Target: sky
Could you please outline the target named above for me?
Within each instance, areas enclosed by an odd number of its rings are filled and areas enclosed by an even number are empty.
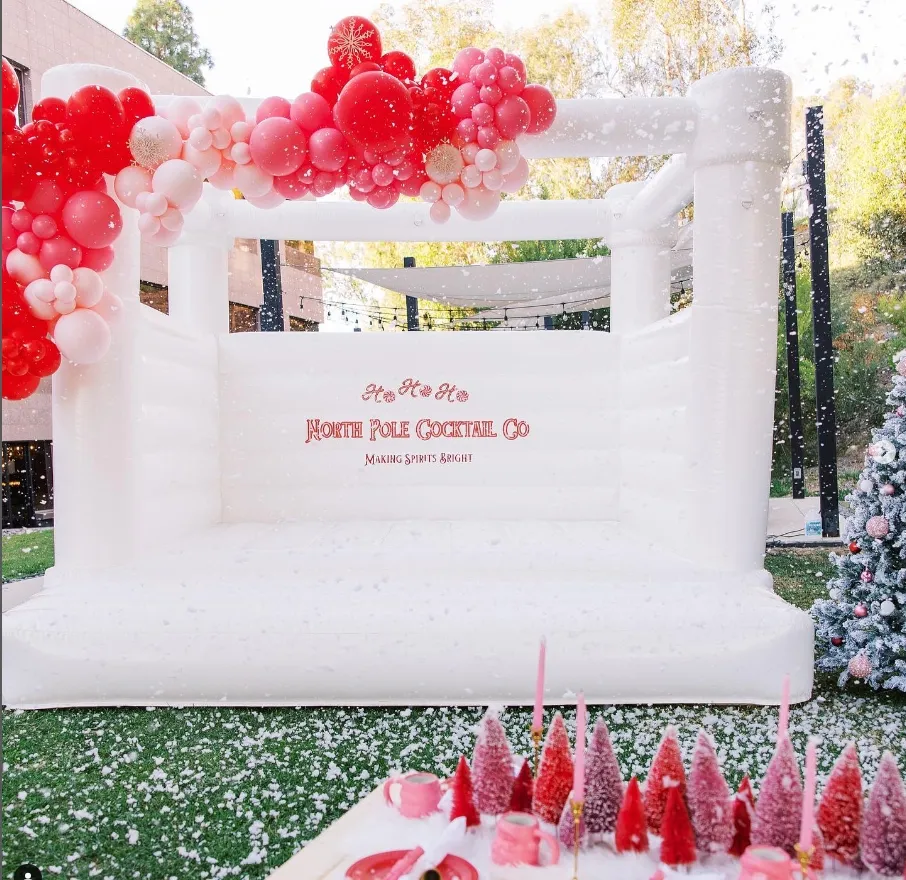
[[[347,0],[339,4],[314,0],[248,0],[243,14],[238,0],[231,3],[237,14],[227,13],[225,0],[186,0],[192,9],[201,43],[212,52],[216,65],[207,75],[207,85],[213,92],[263,97],[274,93],[290,98],[307,89],[312,75],[327,63],[326,42],[332,24],[346,14],[370,15],[380,0]],[[775,0],[777,30],[786,48],[777,65],[793,78],[796,95],[817,95],[839,76],[853,75],[881,86],[906,74],[903,39],[906,28],[906,0]],[[534,23],[544,13],[552,15],[568,5],[574,5],[594,16],[599,12],[599,0],[494,0],[495,23],[506,29]],[[74,5],[115,32],[121,32],[135,0],[68,0]],[[401,0],[389,0],[395,6],[403,5]],[[749,10],[757,4],[749,0]]]

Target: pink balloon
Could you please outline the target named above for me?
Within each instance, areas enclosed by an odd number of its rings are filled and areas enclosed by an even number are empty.
[[[184,227],[184,218],[180,209],[175,207],[168,207],[166,211],[159,218],[161,226],[169,231],[178,232]]]
[[[236,165],[232,175],[234,184],[246,197],[259,198],[267,194],[273,187],[273,177],[264,171],[257,165],[253,163],[242,165]],[[266,120],[264,125],[273,120]]]
[[[101,315],[92,309],[78,308],[71,313],[60,317],[54,328],[54,341],[64,357],[76,364],[91,364],[99,362],[109,349],[111,342],[111,332],[108,324]]]
[[[56,214],[63,202],[63,192],[57,183],[51,180],[39,180],[32,194],[25,204],[26,208],[34,214]]]
[[[433,181],[427,181],[421,185],[419,192],[420,197],[424,201],[432,203],[437,202],[442,197],[442,187]]]
[[[145,239],[150,243],[159,247],[169,247],[176,243],[181,233],[177,230],[170,230],[161,225],[157,232]]]
[[[251,160],[251,153],[248,143],[240,142],[233,144],[233,145],[230,151],[230,158],[238,164],[248,164]]]
[[[112,265],[114,258],[114,252],[112,247],[105,247],[97,249],[83,249],[82,258],[79,268],[87,268],[99,273],[103,272]]]
[[[505,53],[505,59],[506,65],[515,69],[522,77],[524,82],[527,81],[526,67],[520,57],[512,53]]]
[[[45,277],[46,273],[38,257],[24,253],[17,249],[13,249],[7,256],[5,266],[7,271],[14,280],[18,281],[21,285],[26,286],[34,280]]]
[[[203,178],[210,179],[220,168],[222,157],[221,151],[212,148],[202,151],[197,150],[189,144],[186,144],[183,149],[182,158],[191,163],[199,172]]]
[[[208,180],[216,189],[227,190],[234,188],[235,183],[234,176],[235,169],[240,166],[229,160],[223,159],[217,171],[207,177]]]
[[[149,238],[157,233],[161,227],[160,219],[155,215],[148,213],[142,213],[139,218],[137,223],[139,230],[143,237]]]
[[[33,213],[25,209],[18,209],[12,214],[11,221],[12,226],[17,232],[26,232],[30,230],[34,217]]]
[[[495,168],[494,169],[487,171],[482,174],[482,185],[486,188],[493,191],[501,190],[503,175],[499,169]]]
[[[399,181],[400,194],[412,197],[418,197],[420,188],[425,182],[421,174],[416,171],[409,178]]]
[[[350,186],[349,191],[350,197],[355,201],[359,202],[363,202],[367,201],[367,194],[356,188]]]
[[[394,205],[399,200],[399,192],[392,187],[388,186],[374,189],[367,197],[367,201],[372,207],[380,209],[385,209]]]
[[[370,168],[360,169],[354,176],[353,181],[356,189],[367,194],[371,193],[375,188],[375,184],[372,178]]]
[[[457,207],[457,211],[466,219],[476,221],[486,219],[495,213],[500,201],[500,193],[491,191],[482,186],[466,189],[464,201]]]
[[[393,180],[393,173],[391,167],[382,162],[375,165],[372,169],[372,178],[377,186],[382,187],[388,186]]]
[[[276,207],[284,202],[284,199],[276,190],[272,189],[262,196],[246,199],[255,207],[261,209],[271,209]]]
[[[512,139],[527,131],[531,122],[531,113],[528,105],[522,97],[510,95],[505,98],[494,108],[496,126],[500,134],[507,139]]]
[[[474,165],[467,165],[463,170],[461,174],[461,181],[466,188],[473,188],[479,186],[481,182],[481,171]]]
[[[477,144],[483,149],[489,149],[493,150],[501,141],[501,137],[496,128],[492,124],[478,129],[477,136]]]
[[[479,127],[489,125],[493,123],[495,119],[495,108],[488,104],[484,103],[478,103],[472,109],[472,119]],[[504,102],[501,102],[498,107],[502,106]]]
[[[114,190],[118,199],[129,207],[136,207],[136,198],[140,193],[150,191],[152,175],[149,170],[140,166],[132,165],[124,168],[118,172],[114,180]]]
[[[451,106],[455,115],[462,118],[470,118],[474,107],[480,102],[480,91],[473,83],[466,82],[455,90],[452,95],[451,102]]]
[[[2,251],[5,253],[16,247],[17,231],[12,223],[13,209],[8,206],[2,206]]]
[[[478,127],[471,118],[463,119],[457,124],[456,131],[457,135],[462,139],[463,145],[476,140],[478,131]]]
[[[265,173],[275,176],[282,176],[297,170],[302,164],[306,156],[306,141],[305,136],[299,126],[288,118],[280,117],[270,117],[257,124],[250,137],[249,144],[252,160]]]
[[[321,95],[314,92],[305,92],[296,97],[291,106],[290,117],[303,131],[309,134],[323,128],[333,127],[333,119],[331,107]]]
[[[464,81],[468,81],[471,70],[474,66],[481,63],[486,59],[483,51],[474,47],[467,47],[459,51],[454,58],[452,70]]]
[[[118,204],[108,195],[94,191],[83,191],[74,194],[64,204],[62,213],[63,225],[66,231],[75,243],[83,247],[95,248],[108,246],[117,238],[122,228],[122,217]]]
[[[514,94],[519,95],[523,90],[525,86],[525,76],[511,66],[505,66],[500,70],[497,84],[504,94]]]
[[[318,170],[313,167],[310,163],[304,163],[302,167],[299,170],[297,175],[300,182],[310,187],[313,183]]]
[[[233,124],[230,130],[231,140],[236,143],[247,143],[250,137],[254,127],[244,119]]]
[[[105,289],[104,293],[99,303],[94,307],[94,311],[99,315],[110,325],[115,324],[123,314],[123,302],[118,296]]]
[[[507,174],[515,169],[520,157],[520,152],[518,146],[514,141],[506,140],[499,143],[495,148],[495,152],[497,156],[497,167],[503,174]]]
[[[219,111],[221,117],[221,125],[229,130],[236,122],[245,121],[246,116],[242,106],[236,98],[228,95],[217,95],[210,104],[214,107]]]
[[[35,234],[31,230],[19,233],[16,242],[16,247],[24,253],[33,256],[38,254],[41,248],[42,240]]]
[[[502,49],[494,47],[487,51],[486,56],[487,61],[491,63],[498,68],[503,67],[506,63],[506,54]]]
[[[213,138],[210,130],[200,126],[192,129],[189,137],[188,142],[192,147],[199,151],[204,151],[213,147]]]
[[[450,205],[444,201],[437,201],[430,206],[429,215],[433,222],[441,224],[445,223],[450,219],[451,213]]]
[[[409,179],[415,172],[415,168],[412,162],[405,160],[394,168],[393,171],[394,177],[399,181],[403,181]]]
[[[41,244],[39,258],[42,267],[49,272],[55,265],[62,264],[74,269],[81,264],[82,250],[75,241],[63,235],[59,235],[51,239],[46,240]]]
[[[480,90],[480,98],[481,102],[494,106],[503,98],[503,91],[496,85],[492,85],[488,86],[482,86]]]
[[[452,183],[443,187],[442,200],[452,207],[459,205],[465,199],[465,190],[460,184]]]
[[[300,181],[296,173],[290,175],[275,177],[273,183],[273,189],[281,196],[285,199],[292,200],[296,200],[301,198],[311,189],[305,184]]]
[[[485,172],[489,171],[496,167],[497,159],[496,155],[491,149],[481,149],[476,155],[474,164],[480,171]]]
[[[155,196],[159,195],[164,197],[169,205],[186,211],[191,209],[201,197],[203,189],[203,180],[197,169],[188,161],[180,159],[175,159],[162,163],[153,174],[152,183]],[[164,212],[158,213],[155,209],[149,208],[156,216],[161,216]]]
[[[551,92],[545,87],[535,84],[528,84],[519,95],[529,108],[530,114],[530,123],[525,132],[533,134],[544,132],[550,128],[556,116],[556,102]]]
[[[481,148],[479,147],[477,143],[470,143],[461,149],[461,154],[464,160],[468,164],[474,164],[476,156]]]
[[[529,176],[529,167],[525,158],[520,156],[514,170],[504,175],[501,187],[502,191],[508,193],[515,193],[527,183]]]
[[[337,179],[335,173],[324,171],[319,171],[315,177],[312,188],[312,192],[318,197],[325,196],[334,191],[337,185]]]
[[[166,108],[163,112],[168,120],[174,124],[182,138],[188,137],[190,129],[188,123],[189,118],[197,114],[201,114],[201,106],[197,101],[189,97],[176,97]]]
[[[72,283],[76,290],[76,305],[85,308],[92,308],[99,303],[104,293],[104,283],[97,272],[86,267],[82,266],[74,270]]]
[[[281,118],[290,119],[291,113],[291,107],[290,103],[287,99],[277,96],[273,96],[263,99],[256,110],[256,123],[260,123],[264,120],[270,118]]]
[[[167,196],[160,192],[150,192],[145,195],[145,198],[140,201],[139,208],[142,212],[147,213],[155,217],[160,217],[165,213],[169,205]]]
[[[311,164],[319,170],[329,172],[338,171],[347,162],[349,155],[349,149],[346,139],[338,129],[330,127],[322,127],[315,131],[310,137],[308,146]],[[312,95],[324,101],[319,95]]]
[[[43,214],[36,217],[32,226],[32,231],[39,239],[46,239],[54,237],[58,231],[57,224],[55,220],[51,215]]]
[[[471,69],[469,77],[470,81],[475,85],[479,87],[484,86],[490,86],[496,83],[498,74],[497,69],[493,63],[488,60],[476,65]]]

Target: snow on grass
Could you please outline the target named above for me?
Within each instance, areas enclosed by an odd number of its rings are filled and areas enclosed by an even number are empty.
[[[470,756],[483,707],[389,709],[237,709],[77,710],[4,713],[5,786],[16,795],[4,800],[5,852],[8,867],[28,860],[53,873],[64,864],[67,877],[168,878],[264,878],[393,772],[414,767],[451,775],[461,752]],[[644,774],[667,723],[675,723],[688,761],[698,729],[703,726],[714,737],[727,779],[734,787],[746,771],[758,782],[770,758],[776,727],[776,709],[758,707],[680,706],[609,706],[589,709],[592,720],[600,713],[609,725],[624,777]],[[906,771],[906,699],[860,691],[845,693],[822,683],[808,704],[791,708],[790,729],[800,755],[809,734],[822,737],[820,768],[826,774],[844,743],[855,740],[867,779],[872,779],[883,748],[891,748]],[[502,717],[515,752],[530,755],[530,709],[505,710]],[[569,727],[574,723],[574,709],[565,709]]]

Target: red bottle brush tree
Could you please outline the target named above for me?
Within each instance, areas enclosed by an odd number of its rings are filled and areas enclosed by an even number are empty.
[[[569,851],[573,851],[576,840],[576,827],[575,818],[572,808],[572,790],[563,809],[558,826],[558,839],[561,845]],[[579,846],[584,848],[589,840],[584,808],[579,818]]]
[[[615,832],[615,847],[618,853],[629,852],[647,852],[649,848],[647,823],[641,791],[637,778],[633,776],[627,785],[620,810],[618,814]]]
[[[733,802],[733,838],[728,851],[730,855],[740,858],[751,843],[751,830],[755,812],[755,801],[748,775],[745,775],[741,781]]]
[[[685,799],[686,789],[686,780],[681,751],[676,729],[672,725],[667,728],[652,762],[646,781],[644,801],[649,832],[660,833],[661,823],[663,817],[670,787],[678,787],[681,796]]]
[[[603,719],[598,718],[594,727],[586,756],[586,794],[583,814],[586,820],[589,833],[606,834],[614,831],[623,796],[623,784],[619,765],[613,750],[607,727]]]
[[[667,789],[667,799],[661,825],[661,841],[660,860],[663,864],[673,867],[693,864],[696,860],[696,843],[694,830],[687,809],[685,800],[677,786],[673,786]]]
[[[861,860],[875,874],[900,877],[906,869],[906,794],[896,762],[892,754],[887,750],[882,756],[875,779],[870,791],[863,822],[861,836]]]
[[[695,834],[696,847],[703,853],[722,853],[727,851],[734,837],[733,806],[729,788],[722,774],[712,741],[705,731],[700,731],[694,753],[687,786],[687,797],[692,824]]]
[[[532,812],[532,805],[534,781],[528,761],[523,761],[522,766],[514,782],[509,810],[513,812]]]
[[[861,772],[855,744],[850,742],[840,754],[823,790],[816,815],[817,822],[823,836],[827,856],[845,865],[858,867],[863,804],[863,793]]]
[[[802,787],[799,769],[792,743],[789,737],[784,737],[778,744],[761,784],[752,829],[752,844],[777,847],[785,850],[791,857],[795,856],[794,847],[799,837],[803,799]]]
[[[573,777],[573,764],[567,732],[562,715],[558,712],[554,717],[543,746],[538,777],[535,783],[533,797],[533,812],[544,821],[553,824],[558,823],[572,787]]]
[[[498,716],[489,710],[481,722],[471,765],[474,791],[474,801],[480,813],[492,815],[499,815],[509,810],[514,780],[513,759],[503,726]]]
[[[450,822],[461,817],[466,817],[466,827],[475,827],[481,825],[480,814],[474,802],[472,779],[470,768],[465,756],[461,756],[452,782],[452,803],[450,815]]]

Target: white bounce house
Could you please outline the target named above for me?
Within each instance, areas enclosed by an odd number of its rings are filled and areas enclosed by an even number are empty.
[[[538,637],[548,637],[547,699],[556,702],[581,688],[590,702],[777,702],[787,672],[794,702],[811,696],[814,641],[810,619],[777,597],[763,565],[774,407],[781,173],[789,161],[790,80],[777,71],[747,68],[716,73],[695,84],[686,98],[561,100],[552,129],[519,141],[528,158],[675,154],[648,182],[620,186],[598,201],[507,201],[489,220],[431,225],[426,204],[403,203],[383,212],[353,202],[289,202],[266,212],[209,187],[169,255],[169,317],[139,303],[139,239],[135,210],[123,207],[125,224],[106,283],[126,304],[109,357],[92,367],[62,366],[53,385],[56,559],[42,591],[3,619],[3,700],[9,706],[398,704],[531,703]],[[234,237],[377,241],[603,238],[612,249],[612,333],[228,334],[228,253]],[[694,304],[670,316],[670,259],[678,211],[691,202],[695,208]],[[42,92],[63,97],[89,82],[119,89],[136,82],[117,70],[71,64],[46,73]]]

